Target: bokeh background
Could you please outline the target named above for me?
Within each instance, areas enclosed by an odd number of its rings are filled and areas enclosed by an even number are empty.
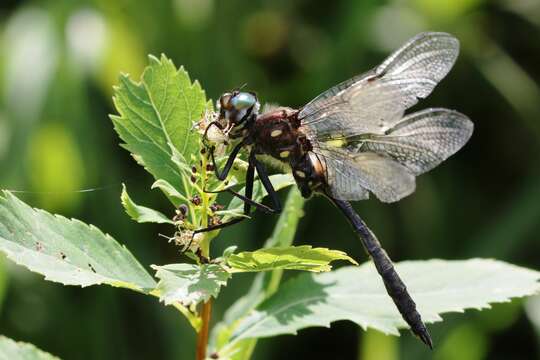
[[[394,260],[440,258],[493,257],[539,270],[540,264],[540,0],[413,0],[409,1],[343,0],[336,1],[280,0],[161,0],[27,1],[1,0],[0,5],[0,188],[26,191],[17,195],[30,204],[95,224],[129,247],[144,265],[178,261],[178,251],[157,236],[161,226],[133,224],[123,212],[118,199],[123,181],[138,200],[172,214],[162,194],[148,189],[153,180],[120,147],[107,115],[112,112],[111,91],[121,71],[138,78],[147,61],[147,55],[165,53],[202,83],[209,97],[216,99],[222,91],[247,83],[263,100],[298,107],[329,87],[373,66],[410,36],[425,30],[449,31],[462,41],[462,52],[453,71],[420,107],[437,105],[460,110],[475,122],[475,133],[463,150],[440,167],[419,179],[416,193],[398,204],[387,205],[371,200],[355,204],[358,211],[372,227]],[[175,309],[165,308],[154,299],[111,287],[70,288],[47,282],[18,266],[2,260],[0,268],[0,333],[18,340],[27,341],[66,359],[193,359],[195,335]],[[260,341],[254,359],[458,359],[463,360],[540,358],[540,299],[496,305],[489,311],[445,315],[445,321],[431,326],[436,348],[432,353],[406,332],[400,339],[360,330],[350,322],[338,322],[329,329],[306,329],[297,336],[286,336]],[[344,219],[323,199],[310,199],[295,241],[344,250],[357,258],[365,259],[362,249]],[[276,217],[259,215],[254,220],[223,232],[215,250],[234,243],[244,250],[259,248],[270,233]],[[251,277],[243,274],[230,281],[215,306],[215,319],[248,288]],[[85,188],[99,188],[89,193],[75,192]]]

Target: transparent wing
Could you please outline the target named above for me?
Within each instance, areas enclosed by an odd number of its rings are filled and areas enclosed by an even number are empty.
[[[454,37],[445,33],[422,33],[413,38],[391,55],[379,66],[364,74],[346,81],[328,90],[311,101],[300,111],[299,116],[306,132],[321,139],[327,139],[368,132],[382,134],[401,118],[406,109],[417,103],[418,99],[427,97],[436,85],[451,69],[459,53],[459,41]]]
[[[314,142],[314,152],[322,154],[327,171],[327,182],[331,196],[344,200],[362,200],[368,198],[368,190],[372,192],[383,202],[394,202],[412,193],[415,188],[414,177],[430,170],[459,150],[469,139],[473,130],[473,123],[464,115],[455,111],[444,109],[428,109],[408,115],[403,118],[384,134],[364,134],[345,137],[325,142]]]
[[[342,150],[350,154],[355,154],[363,152],[373,152],[392,159],[403,165],[415,175],[419,175],[432,169],[459,150],[469,139],[473,131],[473,123],[464,115],[456,111],[445,109],[437,108],[435,109],[428,109],[405,116],[383,135],[377,134],[367,134],[345,137],[340,143]]]
[[[367,199],[370,191],[380,200],[384,202],[395,202],[415,191],[415,177],[407,168],[395,161],[375,153],[368,152],[355,154],[347,153],[340,149],[329,147],[323,147],[315,150],[324,160],[326,166],[330,195],[340,200],[360,200]]]

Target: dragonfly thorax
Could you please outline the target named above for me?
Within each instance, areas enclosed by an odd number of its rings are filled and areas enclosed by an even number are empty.
[[[281,162],[289,166],[303,196],[308,197],[321,186],[325,184],[325,174],[326,168],[323,160],[318,158],[312,151],[313,147],[308,137],[304,132],[301,126],[301,122],[298,117],[298,110],[285,107],[281,107],[262,114],[258,116],[249,131],[249,142],[253,144],[253,149],[256,154],[265,155]]]
[[[277,108],[277,109],[258,115],[249,132],[250,139],[254,144],[256,153],[271,156],[278,160],[286,163],[290,163],[301,157],[305,152],[306,139],[304,134],[300,131],[297,116],[298,111],[290,108]]]

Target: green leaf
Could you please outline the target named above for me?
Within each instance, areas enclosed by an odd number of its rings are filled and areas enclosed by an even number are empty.
[[[303,207],[306,201],[301,195],[297,188],[293,187],[289,192],[286,202],[271,236],[265,243],[264,248],[268,248],[274,246],[281,246],[286,247],[292,244],[300,218],[303,216]],[[250,289],[246,295],[241,298],[227,310],[224,320],[230,324],[248,313],[248,311],[254,308],[264,299],[265,295],[273,293],[278,288],[283,270],[279,269],[271,272],[263,272],[257,275]]]
[[[20,342],[16,342],[4,336],[0,336],[0,359],[13,360],[59,360],[59,358],[52,355],[41,350],[37,348],[32,344]]]
[[[219,349],[229,342],[230,337],[238,324],[242,319],[245,316],[268,296],[274,293],[278,288],[283,272],[282,268],[268,272],[261,272],[257,274],[248,292],[234,303],[226,312],[223,320],[212,329],[211,338],[211,347],[214,349]],[[303,208],[305,201],[296,187],[292,187],[288,194],[287,199],[282,212],[271,236],[266,242],[264,248],[275,246],[289,246],[292,244],[299,220],[303,215]],[[248,339],[237,342],[230,352],[235,354],[231,359],[249,359],[250,355],[254,349],[256,344],[257,339]]]
[[[115,88],[114,103],[120,116],[110,116],[116,130],[124,142],[123,146],[132,153],[137,161],[142,165],[154,176],[156,180],[163,179],[178,190],[183,186],[181,171],[173,159],[175,149],[186,158],[198,151],[199,133],[192,131],[193,123],[201,118],[207,106],[205,94],[198,82],[192,83],[186,71],[182,68],[177,70],[172,61],[163,56],[159,59],[150,56],[150,65],[144,70],[141,83],[135,83],[126,75],[121,76],[119,86]]]
[[[239,246],[233,245],[228,247],[224,250],[221,258],[225,260],[226,261],[230,256],[234,254],[234,253],[238,247]]]
[[[151,265],[156,271],[156,275],[160,280],[156,289],[161,300],[167,305],[177,302],[185,306],[191,306],[208,300],[210,296],[217,297],[221,287],[225,285],[230,277],[230,274],[221,266],[217,264],[204,264],[200,265],[190,264],[171,264],[162,266]]]
[[[332,267],[330,263],[337,260],[346,260],[354,264],[358,265],[356,261],[351,258],[345,253],[341,251],[324,248],[313,248],[309,245],[298,246],[265,248],[252,252],[242,252],[237,254],[233,254],[226,260],[233,272],[253,272],[266,271],[278,269],[299,270],[318,272],[330,271]]]
[[[289,192],[286,203],[270,238],[266,242],[264,246],[265,248],[274,247],[285,247],[292,245],[298,224],[304,214],[303,209],[306,199],[302,197],[300,192],[297,187],[293,187]]]
[[[127,288],[147,293],[155,287],[156,283],[125,247],[119,244],[110,236],[101,232],[98,228],[74,219],[70,220],[58,215],[53,215],[43,210],[33,209],[5,190],[0,198],[0,250],[16,263],[25,266],[30,270],[44,275],[45,279],[67,285],[77,285],[84,286],[103,284]]]
[[[126,186],[123,183],[123,188],[121,196],[121,201],[124,208],[127,214],[134,220],[140,223],[165,223],[174,224],[174,222],[166,216],[160,212],[147,207],[141,206],[134,203],[130,197],[127,192]]]
[[[235,342],[246,338],[274,336],[281,334],[294,334],[300,329],[316,326],[327,326],[334,321],[343,320],[353,321],[363,328],[371,327],[388,334],[399,335],[398,328],[406,328],[405,323],[389,297],[372,263],[368,262],[360,267],[345,267],[332,272],[319,274],[303,274],[287,282],[271,297],[264,302],[238,325],[230,342],[223,351],[233,347]],[[403,278],[425,322],[430,323],[442,320],[439,314],[450,312],[461,312],[468,308],[482,309],[489,308],[489,303],[506,302],[512,298],[531,295],[540,291],[540,272],[518,267],[499,261],[483,259],[474,259],[462,261],[450,261],[436,260],[403,262],[395,265]]]
[[[176,205],[177,205],[183,202],[188,204],[189,200],[186,197],[176,190],[171,184],[166,181],[162,179],[161,179],[154,182],[151,187],[152,189],[159,188],[168,198],[172,199],[172,202]]]

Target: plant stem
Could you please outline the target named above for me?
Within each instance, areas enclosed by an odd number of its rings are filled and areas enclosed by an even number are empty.
[[[283,211],[275,227],[272,235],[265,244],[264,248],[279,246],[285,247],[292,245],[297,226],[299,221],[302,216],[302,211],[305,200],[301,195],[300,192],[293,188],[290,191]],[[269,297],[275,293],[279,287],[283,273],[283,269],[276,269],[271,272],[265,291],[265,298]]]
[[[269,281],[267,286],[265,290],[265,298],[269,297],[275,293],[279,287],[281,279],[283,274],[283,270],[281,269],[276,269],[271,272]]]
[[[202,305],[201,316],[202,324],[197,336],[196,355],[196,360],[205,360],[208,345],[210,321],[211,320],[212,302],[212,297]],[[202,199],[202,210],[201,227],[205,229],[208,225],[209,194],[201,190],[200,195]],[[207,232],[200,244],[200,249],[202,257],[208,262],[210,259],[210,241],[211,239]],[[201,162],[201,170],[202,188],[206,188],[207,174],[207,157],[203,155]]]
[[[200,227],[205,228],[208,226],[208,218],[209,198],[209,194],[201,190],[200,195],[202,199],[202,215]],[[209,259],[210,257],[210,237],[208,233],[206,233],[200,244],[200,248],[203,256]],[[201,159],[201,179],[202,189],[206,188],[207,184],[207,178],[208,176],[206,166],[207,168],[207,156],[203,155]]]
[[[211,297],[208,301],[203,304],[202,313],[201,312],[202,321],[202,325],[197,337],[196,360],[204,360],[206,357],[206,352],[208,344],[209,325],[211,317],[212,302]]]

